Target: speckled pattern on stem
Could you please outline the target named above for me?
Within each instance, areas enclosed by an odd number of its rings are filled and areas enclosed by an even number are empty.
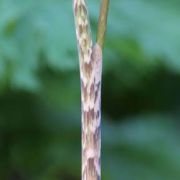
[[[93,46],[91,35],[89,22],[88,13],[86,6],[85,0],[74,0],[73,5],[74,10],[75,24],[77,40],[79,56],[80,75],[81,85],[81,98],[82,120],[82,180],[101,180],[101,85],[102,63],[102,52],[101,48],[97,43]]]

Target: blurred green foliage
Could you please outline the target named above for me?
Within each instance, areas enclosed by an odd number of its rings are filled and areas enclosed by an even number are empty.
[[[72,2],[63,0],[0,0],[0,180],[73,180],[80,179],[80,92],[78,60],[72,9]],[[180,143],[179,139],[180,95],[180,20],[180,1],[176,0],[167,1],[161,0],[113,0],[110,5],[104,57],[102,97],[102,109],[103,113],[102,124],[102,180],[180,180]],[[87,1],[90,11],[92,28],[94,39],[97,25],[97,20],[100,1]]]

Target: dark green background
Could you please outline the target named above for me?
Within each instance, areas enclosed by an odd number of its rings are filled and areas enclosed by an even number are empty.
[[[80,92],[79,69],[75,33],[71,0],[0,0],[0,180],[80,180],[80,148],[81,144],[80,125]],[[162,0],[111,0],[104,53],[103,66],[102,107],[102,180],[180,180],[180,136],[179,129],[180,107],[180,0],[174,0],[168,1]],[[95,0],[89,0],[88,5],[90,13],[93,36],[94,40],[100,1]]]

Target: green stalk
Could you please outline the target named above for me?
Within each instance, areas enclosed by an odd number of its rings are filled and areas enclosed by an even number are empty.
[[[108,14],[109,4],[109,0],[102,0],[101,5],[101,7],[99,17],[98,23],[97,38],[97,42],[103,50],[104,39],[106,30],[107,20]]]

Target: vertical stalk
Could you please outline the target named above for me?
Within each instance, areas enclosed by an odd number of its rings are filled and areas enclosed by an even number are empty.
[[[82,180],[101,180],[101,85],[102,63],[102,44],[103,44],[102,40],[104,35],[105,29],[105,24],[102,22],[104,21],[101,17],[104,13],[100,14],[100,20],[100,24],[103,24],[104,28],[100,28],[100,33],[98,29],[98,35],[99,37],[103,31],[103,36],[100,37],[99,43],[98,45],[98,41],[93,47],[92,42],[88,13],[86,5],[85,0],[74,0],[74,14],[76,33],[77,39],[77,43],[79,55],[80,76],[81,86],[81,111],[82,133]],[[104,3],[101,4],[104,5]]]
[[[98,25],[97,38],[97,42],[101,47],[102,49],[103,47],[105,34],[107,22],[108,12],[109,4],[109,0],[102,0],[101,5],[100,13],[99,16]]]

